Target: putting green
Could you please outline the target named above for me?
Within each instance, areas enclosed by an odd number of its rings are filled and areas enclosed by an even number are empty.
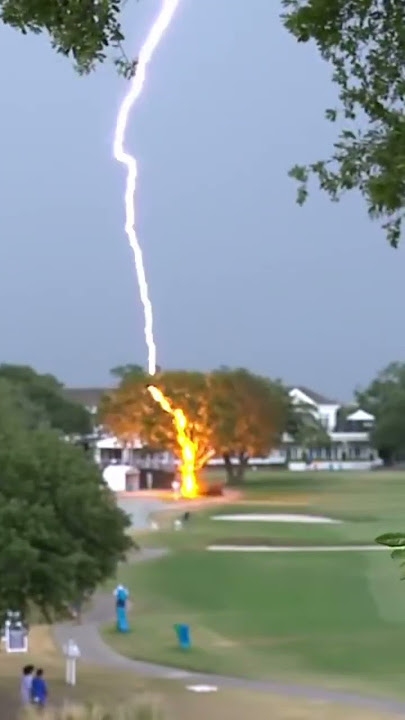
[[[288,523],[295,524],[299,523],[306,524],[340,524],[341,521],[325,517],[319,516],[301,514],[279,513],[246,513],[242,514],[230,514],[216,515],[210,518],[215,521],[242,522],[261,522],[284,523]]]

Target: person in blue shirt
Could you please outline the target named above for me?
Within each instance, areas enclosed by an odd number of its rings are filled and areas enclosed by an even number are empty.
[[[127,601],[129,597],[129,593],[127,589],[122,585],[118,585],[114,593],[116,602],[117,627],[117,631],[125,633],[129,632],[129,628],[126,609]]]
[[[42,669],[38,669],[32,681],[31,692],[32,702],[36,705],[44,707],[46,703],[48,694],[48,690],[46,682],[43,676],[44,674]]]

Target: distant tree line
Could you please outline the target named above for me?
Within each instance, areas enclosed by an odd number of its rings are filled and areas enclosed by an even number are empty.
[[[397,462],[405,462],[405,363],[394,362],[381,371],[366,389],[357,391],[356,398],[361,407],[375,416],[375,423],[371,435],[371,440],[385,464],[389,466]]]

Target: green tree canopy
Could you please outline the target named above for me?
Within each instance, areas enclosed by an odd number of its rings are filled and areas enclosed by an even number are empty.
[[[125,0],[0,0],[0,20],[22,32],[45,33],[49,36],[53,46],[58,52],[73,59],[79,72],[85,73],[93,69],[97,63],[104,61],[109,47],[118,50],[117,64],[121,67],[128,64],[122,49],[123,36],[120,25],[119,18]]]
[[[102,400],[100,408],[100,422],[115,435],[125,442],[130,444],[138,437],[149,449],[160,450],[169,450],[178,455],[178,447],[175,427],[171,416],[162,410],[151,396],[147,388],[151,381],[151,377],[137,366],[126,366],[126,368],[112,371],[122,379],[117,390],[107,393]],[[214,445],[210,417],[209,392],[207,376],[198,372],[176,371],[158,372],[153,382],[171,402],[172,406],[181,408],[187,416],[189,435],[198,444],[197,463],[200,468],[204,465]]]
[[[85,435],[90,433],[92,429],[91,417],[85,408],[81,405],[68,399],[65,395],[63,385],[52,375],[38,373],[28,366],[22,366],[2,364],[0,368],[0,379],[6,380],[25,397],[26,401],[37,408],[37,412],[41,417],[43,421],[48,421],[49,425],[67,435]]]
[[[22,426],[29,430],[35,429],[41,427],[49,427],[49,422],[46,413],[43,408],[32,402],[23,391],[19,385],[15,385],[4,377],[0,377],[0,391],[1,405],[0,424],[8,419],[8,426],[10,429],[16,427],[17,431]]]
[[[405,363],[392,363],[382,371],[378,375],[366,389],[357,392],[357,399],[361,407],[375,416],[375,424],[372,433],[372,442],[377,449],[381,458],[388,464],[405,457]]]
[[[265,457],[278,445],[286,425],[288,402],[288,395],[284,387],[280,383],[252,373],[244,369],[231,370],[224,368],[210,374],[211,413],[214,431],[216,454],[223,456],[229,479],[236,481],[242,480],[250,457]]]
[[[190,436],[198,445],[197,462],[201,468],[212,454],[224,457],[229,477],[234,480],[242,479],[249,457],[267,455],[277,443],[284,428],[288,401],[286,392],[279,383],[275,383],[242,369],[238,370],[223,369],[210,373],[176,371],[160,372],[153,381],[163,392],[175,407],[180,407],[188,418]],[[170,450],[178,455],[178,448],[175,429],[171,417],[156,404],[147,389],[150,378],[147,374],[131,368],[121,373],[121,382],[117,390],[107,394],[101,403],[100,418],[103,425],[125,442],[130,443],[137,437],[150,448]]]
[[[308,193],[308,180],[312,174],[318,178],[320,186],[335,201],[346,191],[359,189],[365,200],[371,218],[381,218],[391,246],[398,246],[405,205],[405,8],[403,0],[281,0],[285,10],[284,21],[287,28],[299,42],[314,42],[323,58],[332,65],[333,79],[339,91],[339,107],[326,109],[326,117],[333,122],[338,121],[340,130],[330,158],[314,162],[307,167],[297,166],[290,173],[299,181],[298,202],[304,202]]]
[[[31,410],[17,402],[18,391],[6,380],[0,379],[0,538],[0,612],[13,608],[25,611],[32,605],[38,607],[47,619],[62,612],[68,603],[94,591],[98,585],[112,575],[131,544],[126,531],[130,520],[115,504],[114,498],[103,482],[99,471],[81,450],[61,439],[59,433],[46,427],[33,428]]]

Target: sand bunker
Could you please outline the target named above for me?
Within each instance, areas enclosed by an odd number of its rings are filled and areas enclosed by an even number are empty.
[[[274,546],[258,545],[254,546],[220,545],[214,545],[206,547],[208,551],[223,552],[257,552],[290,553],[307,552],[311,553],[318,552],[354,552],[377,551],[387,550],[387,548],[374,544],[376,545],[366,545],[326,546]]]
[[[244,514],[230,515],[218,515],[211,518],[212,520],[221,521],[246,522],[262,522],[285,523],[327,524],[340,524],[341,521],[325,517],[300,514]]]

